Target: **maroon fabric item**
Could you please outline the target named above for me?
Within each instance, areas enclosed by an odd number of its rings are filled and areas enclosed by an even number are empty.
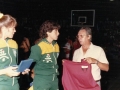
[[[63,65],[63,69],[62,82],[64,89],[65,90],[100,90],[100,87],[93,78],[92,74],[91,73],[91,65],[84,61],[80,62],[73,62],[68,60],[64,60]],[[86,66],[89,68],[81,68],[84,66],[86,67]]]

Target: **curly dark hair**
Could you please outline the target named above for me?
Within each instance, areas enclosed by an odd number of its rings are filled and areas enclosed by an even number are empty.
[[[39,34],[40,38],[46,38],[47,36],[47,32],[52,32],[52,30],[57,29],[59,30],[60,29],[60,25],[56,22],[51,20],[46,20],[40,27],[40,29]]]

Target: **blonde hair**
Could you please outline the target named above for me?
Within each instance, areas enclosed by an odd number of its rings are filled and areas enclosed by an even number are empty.
[[[5,26],[5,27],[9,28],[7,27],[15,27],[17,24],[16,19],[12,17],[12,16],[7,14],[5,15],[2,13],[0,13],[0,30],[1,32],[1,27]]]

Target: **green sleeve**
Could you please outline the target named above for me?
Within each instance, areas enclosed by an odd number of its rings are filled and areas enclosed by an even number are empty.
[[[39,46],[36,45],[31,47],[31,52],[29,58],[34,60],[34,62],[37,62],[40,58],[41,54],[41,50]]]
[[[16,51],[16,64],[20,64],[18,62],[18,48]]]

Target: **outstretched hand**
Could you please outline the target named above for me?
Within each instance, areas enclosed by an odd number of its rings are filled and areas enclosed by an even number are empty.
[[[16,72],[16,71],[18,67],[15,67],[12,66],[8,67],[4,69],[5,71],[5,75],[9,76],[10,77],[17,76],[21,73],[20,72]]]
[[[21,73],[24,75],[29,73],[30,69],[26,69]]]
[[[62,59],[62,64],[65,62],[63,61],[67,59]]]

